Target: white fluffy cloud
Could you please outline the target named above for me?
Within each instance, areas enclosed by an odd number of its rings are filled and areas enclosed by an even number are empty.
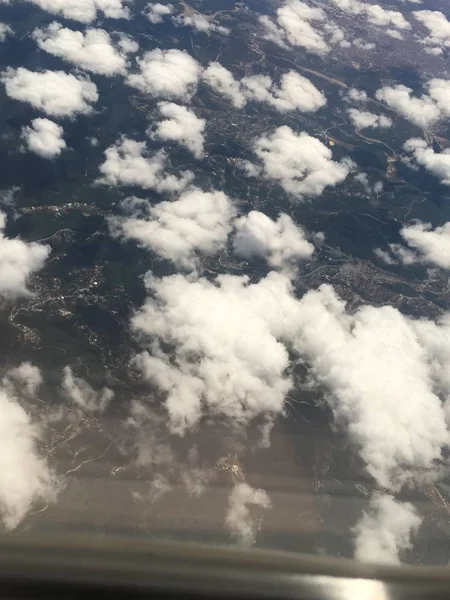
[[[44,29],[36,29],[33,33],[34,38],[41,49],[88,71],[108,76],[126,73],[127,57],[127,50],[138,50],[134,45],[125,46],[125,51],[120,45],[116,48],[109,34],[104,29],[88,29],[84,32],[72,30],[64,27],[58,23],[54,22]]]
[[[105,17],[113,19],[128,19],[130,15],[126,6],[127,0],[28,0],[46,11],[53,14],[62,16],[67,19],[72,19],[84,23],[89,23],[95,20],[101,11]]]
[[[199,13],[195,13],[191,14],[184,14],[173,17],[172,20],[176,25],[187,26],[191,27],[199,31],[207,33],[210,32],[215,32],[223,35],[227,35],[231,32],[228,28],[218,25],[210,18],[207,18],[203,15]]]
[[[6,224],[6,214],[0,211],[0,295],[10,298],[29,295],[30,293],[26,286],[27,279],[32,274],[42,269],[50,251],[49,247],[34,242],[28,243],[17,238],[13,239],[9,239],[5,237],[4,231]]]
[[[285,191],[299,198],[317,196],[321,194],[327,186],[333,186],[343,181],[353,167],[352,160],[345,158],[339,162],[332,161],[332,151],[317,139],[303,132],[299,134],[295,133],[288,126],[281,126],[273,133],[258,139],[255,144],[254,151],[262,163],[264,178],[277,180]]]
[[[171,99],[177,98],[186,100],[195,92],[198,80],[202,72],[202,66],[186,52],[176,49],[163,50],[155,49],[144,54],[142,58],[136,59],[140,68],[139,73],[129,75],[126,80],[129,85],[153,96]]]
[[[306,239],[304,230],[295,224],[289,216],[281,213],[276,222],[259,211],[251,211],[248,215],[235,220],[235,228],[236,232],[233,241],[233,249],[236,254],[245,258],[259,257],[265,258],[269,266],[275,269],[281,269],[295,272],[296,264],[299,260],[304,260],[311,257],[314,251],[314,246]]]
[[[154,137],[164,140],[176,141],[191,151],[195,158],[201,159],[204,155],[204,132],[206,121],[196,116],[195,112],[183,106],[168,102],[160,102],[158,105],[159,110],[164,119],[157,124],[153,133]]]
[[[379,115],[365,111],[360,110],[352,108],[347,111],[353,124],[357,129],[369,128],[380,128],[384,129],[392,126],[392,120],[388,117],[384,115]]]
[[[44,455],[41,445],[43,431],[40,425],[32,419],[18,400],[7,386],[0,389],[0,515],[6,528],[13,529],[18,525],[37,501],[44,502],[50,502],[55,499],[59,488],[59,484]],[[25,374],[22,369],[21,375]]]
[[[370,23],[377,26],[382,27],[391,26],[401,30],[410,29],[411,26],[401,13],[397,11],[389,10],[385,9],[378,5],[374,4],[372,5],[367,5],[364,10]]]
[[[422,10],[413,12],[414,17],[428,29],[430,35],[422,41],[423,43],[440,48],[446,48],[450,47],[450,23],[445,15],[441,11]]]
[[[3,385],[8,387],[12,383],[17,386],[20,393],[25,394],[29,397],[34,397],[38,391],[43,382],[43,379],[39,368],[33,365],[29,362],[25,362],[16,367],[10,369],[3,380]]]
[[[185,188],[193,178],[193,174],[189,171],[183,171],[179,176],[166,174],[167,156],[163,150],[152,155],[148,153],[145,142],[139,142],[123,137],[105,151],[105,160],[100,166],[101,177],[98,182],[104,184],[116,186],[136,186],[146,189],[154,189],[160,192],[178,192]]]
[[[377,100],[384,102],[400,114],[418,126],[423,128],[427,128],[441,118],[441,113],[435,101],[429,95],[424,95],[417,97],[413,95],[413,90],[403,85],[397,85],[380,88],[376,93]]]
[[[361,561],[379,563],[400,563],[399,551],[412,548],[411,538],[418,530],[422,520],[411,503],[400,503],[390,495],[375,494],[370,502],[369,511],[364,513],[362,518],[353,530],[356,535],[355,544],[355,558]]]
[[[0,42],[6,41],[5,40],[8,35],[13,35],[13,29],[7,24],[0,22]]]
[[[78,114],[89,114],[92,110],[92,104],[98,100],[98,94],[96,86],[89,79],[59,71],[52,71],[34,72],[20,67],[16,69],[8,68],[0,77],[5,86],[7,95],[14,99],[29,103],[34,107],[50,115],[58,117],[72,117]]]
[[[247,484],[242,482],[235,485],[230,492],[228,502],[228,508],[225,521],[225,526],[235,538],[240,545],[247,547],[251,546],[256,542],[255,537],[260,524],[261,516],[262,511],[269,509],[271,505],[269,497],[263,489],[256,489]]]
[[[148,3],[144,11],[145,15],[151,23],[156,24],[163,22],[163,17],[173,14],[174,8],[172,4]]]
[[[75,406],[83,412],[90,413],[103,413],[111,401],[114,397],[114,392],[106,386],[99,391],[94,390],[90,384],[83,379],[74,376],[70,367],[66,366],[63,371],[62,388],[64,395],[73,402]]]
[[[111,227],[114,234],[126,239],[135,239],[144,247],[150,248],[179,267],[186,269],[195,269],[199,264],[199,253],[205,255],[215,255],[226,243],[227,237],[232,228],[231,222],[236,213],[233,203],[222,191],[204,192],[196,187],[187,191],[176,200],[171,202],[162,202],[152,207],[147,202],[136,199],[129,199],[125,204],[132,216],[125,218],[111,221]],[[140,212],[140,217],[134,215]]]
[[[231,72],[218,63],[210,63],[203,75],[205,82],[217,92],[230,99],[236,108],[241,108],[250,100],[268,103],[281,112],[296,110],[303,112],[315,112],[326,104],[326,97],[308,79],[292,71],[282,75],[279,87],[273,83],[269,76],[261,75],[256,75],[245,77],[240,81],[236,80]]]
[[[389,244],[389,252],[377,248],[376,254],[383,260],[389,264],[393,264],[399,261],[407,264],[411,264],[419,262],[433,265],[445,269],[450,269],[450,222],[433,229],[431,223],[426,223],[417,221],[411,225],[404,226],[400,232],[408,247],[403,246],[400,244]]]
[[[366,92],[362,90],[358,90],[357,88],[351,88],[346,95],[344,99],[347,101],[360,102],[362,103],[367,101],[368,97]]]
[[[447,148],[439,153],[435,152],[433,148],[427,144],[425,140],[418,138],[413,138],[404,143],[404,150],[409,153],[414,161],[439,178],[444,185],[450,185],[450,149]]]
[[[60,155],[62,150],[66,148],[66,144],[63,138],[63,128],[52,121],[42,118],[37,118],[32,121],[31,126],[26,126],[22,128],[22,136],[26,143],[28,150],[37,154],[44,158],[53,158]]]
[[[230,71],[217,62],[211,62],[203,73],[203,78],[208,85],[218,93],[228,98],[236,108],[242,108],[246,103],[246,99],[241,90],[240,83],[234,77]]]
[[[238,426],[244,426],[256,416],[263,416],[269,424],[283,410],[284,398],[293,384],[287,372],[289,357],[286,347],[279,341],[279,332],[284,322],[279,298],[289,297],[290,283],[286,277],[274,272],[257,284],[250,285],[247,277],[221,276],[213,283],[203,278],[193,280],[180,274],[158,279],[148,276],[145,283],[152,294],[132,319],[132,328],[152,353],[143,352],[135,359],[146,380],[157,387],[164,396],[171,432],[181,434],[197,426],[204,413],[224,418]],[[161,341],[165,348],[173,347],[173,354],[158,347]]]

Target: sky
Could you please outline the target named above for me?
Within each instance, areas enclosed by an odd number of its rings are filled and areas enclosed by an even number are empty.
[[[170,445],[201,430],[205,423],[222,423],[241,438],[258,422],[258,449],[270,448],[273,428],[286,417],[288,402],[299,390],[315,392],[318,405],[332,415],[332,427],[344,436],[372,489],[367,505],[348,532],[356,560],[397,564],[411,551],[426,517],[404,495],[413,489],[420,493],[444,480],[450,420],[450,314],[445,304],[450,266],[450,212],[437,208],[450,187],[450,147],[446,137],[450,112],[450,85],[445,64],[450,50],[450,17],[415,0],[393,4],[340,0],[317,4],[288,0],[251,15],[254,34],[267,52],[253,50],[252,60],[236,61],[226,50],[242,35],[230,16],[183,10],[178,3],[144,3],[138,13],[135,3],[125,0],[28,0],[39,17],[25,39],[46,63],[2,64],[0,82],[6,101],[23,119],[13,133],[4,132],[5,152],[56,172],[80,152],[73,131],[87,132],[84,142],[97,156],[81,185],[91,193],[114,194],[114,203],[102,214],[104,235],[119,248],[138,248],[149,264],[137,279],[143,300],[129,309],[126,328],[134,344],[126,366],[138,374],[145,393],[132,402],[124,424],[135,436],[136,462],[150,472],[149,503],[169,492],[175,476],[194,498],[203,493],[213,475],[213,464],[203,464],[194,449],[180,468]],[[116,403],[114,378],[106,367],[103,386],[71,357],[57,375],[62,403],[58,410],[43,411],[46,383],[44,370],[27,360],[12,364],[7,359],[0,387],[3,468],[0,478],[0,515],[6,529],[15,529],[38,504],[57,503],[70,483],[46,451],[46,440],[65,418],[82,426],[88,419],[105,419]],[[22,307],[40,305],[45,277],[60,258],[49,237],[36,238],[14,229],[21,214],[12,189],[4,191],[0,208],[0,295],[11,315]],[[431,313],[404,310],[402,293],[395,302],[354,291],[329,275],[309,286],[306,275],[328,268],[332,251],[341,252],[349,275],[357,260],[371,262],[384,277],[412,279],[421,291],[436,281],[444,282]],[[269,491],[239,479],[230,487],[223,525],[235,544],[255,545],[266,514],[274,509]],[[347,79],[333,62],[335,55],[352,66],[358,56],[367,72],[389,48],[396,61],[412,48],[430,68],[402,79],[394,67],[385,75]],[[349,256],[337,243],[331,201],[351,215],[358,212],[374,220],[367,238],[367,256]],[[145,126],[119,127],[104,133],[96,124],[112,109],[105,96],[115,89],[145,111]],[[23,42],[10,15],[20,0],[3,0],[5,20],[0,26],[0,44]],[[225,146],[229,137],[237,143],[222,172],[215,162],[215,145]],[[354,140],[383,155],[383,170],[367,165]],[[440,198],[419,197],[418,177],[428,178]],[[409,210],[397,211],[403,196],[410,199]],[[379,234],[375,220],[384,224],[385,212],[390,224]],[[137,18],[148,33],[132,33]],[[281,53],[275,68],[266,58]],[[162,440],[155,432],[161,425],[166,433]],[[395,175],[389,175],[389,164],[396,163]],[[148,432],[146,451],[140,434]],[[227,185],[233,177],[241,185]]]

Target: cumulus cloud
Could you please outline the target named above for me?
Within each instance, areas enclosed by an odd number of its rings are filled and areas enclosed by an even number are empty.
[[[228,98],[236,108],[242,108],[246,103],[246,99],[240,88],[240,82],[238,82],[230,71],[217,62],[211,62],[203,73],[203,79],[208,85],[218,93]]]
[[[28,243],[18,239],[8,239],[5,235],[6,217],[5,213],[0,212],[0,295],[10,298],[29,295],[30,293],[26,285],[27,280],[30,275],[42,269],[50,251],[49,247],[34,242]]]
[[[13,35],[13,30],[8,24],[2,23],[0,21],[0,42],[4,42],[8,35]]]
[[[44,158],[53,158],[60,155],[62,150],[66,148],[66,144],[63,138],[63,128],[52,121],[42,118],[36,118],[31,122],[31,126],[26,126],[22,128],[22,135],[29,151],[33,152]]]
[[[223,418],[237,427],[247,425],[254,417],[263,416],[269,425],[283,409],[284,399],[293,383],[287,372],[290,358],[285,347],[279,340],[279,330],[283,322],[279,298],[285,298],[291,285],[288,278],[274,272],[257,284],[249,284],[248,277],[221,276],[212,282],[202,278],[194,280],[179,274],[159,279],[147,275],[146,284],[151,295],[132,319],[132,327],[144,345],[151,349],[151,354],[144,350],[135,360],[145,379],[155,385],[165,397],[164,404],[168,414],[170,431],[181,435],[197,426],[204,413]]]
[[[36,29],[33,33],[33,37],[41,49],[88,71],[98,74],[109,76],[126,73],[127,59],[127,51],[137,51],[136,45],[125,44],[125,49],[121,43],[116,49],[110,36],[104,29],[88,29],[84,32],[72,30],[54,22],[44,29]]]
[[[98,100],[98,94],[96,86],[89,79],[59,71],[52,71],[34,72],[19,66],[18,70],[9,68],[1,74],[1,80],[5,85],[6,93],[10,98],[31,104],[34,108],[38,109],[52,116],[61,117],[72,117],[78,114],[89,114],[92,110],[92,104]]]
[[[16,528],[36,502],[50,502],[55,500],[59,488],[59,484],[44,455],[41,445],[43,432],[41,427],[25,410],[16,396],[7,388],[0,388],[0,514],[6,528],[11,529]],[[20,374],[10,374],[13,377],[25,375],[23,367]]]
[[[404,263],[409,264],[420,262],[430,264],[445,269],[450,269],[450,222],[433,229],[431,223],[425,223],[417,220],[415,223],[403,227],[400,232],[408,247],[406,248],[398,244],[390,244],[389,247],[391,253],[378,249],[377,255],[389,264],[394,264],[398,260]]]
[[[261,257],[266,259],[268,265],[273,268],[295,272],[297,262],[311,257],[314,251],[314,247],[306,238],[304,230],[295,224],[289,216],[281,213],[276,222],[259,211],[251,211],[248,215],[235,220],[235,235],[233,241],[233,249],[236,254],[245,258]]]
[[[374,4],[365,6],[365,12],[370,23],[377,26],[382,27],[391,26],[401,30],[410,29],[411,26],[401,13],[397,11],[389,10],[385,9],[378,5]]]
[[[336,295],[331,286],[321,286],[318,290],[308,292],[300,302],[302,309],[298,318],[299,334],[295,342],[295,350],[307,360],[316,379],[330,391],[327,400],[338,422],[345,425],[351,440],[359,450],[368,472],[380,487],[393,491],[399,490],[403,485],[431,479],[436,476],[442,456],[442,448],[448,445],[450,437],[446,426],[444,409],[440,398],[436,394],[434,365],[440,349],[428,347],[416,321],[403,316],[397,309],[389,306],[378,307],[364,306],[353,314],[346,313],[345,305]],[[444,325],[437,325],[440,331]]]
[[[345,97],[346,102],[347,101],[360,102],[362,103],[367,101],[368,97],[366,92],[362,90],[358,90],[357,88],[351,88],[347,93]]]
[[[441,48],[450,48],[450,23],[445,15],[441,11],[422,10],[413,12],[414,17],[428,29],[430,35],[423,40],[425,44]]]
[[[228,28],[218,25],[210,18],[207,18],[203,15],[199,13],[195,13],[191,14],[184,14],[173,17],[172,21],[177,25],[194,27],[197,31],[206,32],[204,33],[215,32],[223,35],[227,35],[231,32]]]
[[[263,177],[278,181],[285,191],[299,198],[317,196],[321,194],[326,187],[336,185],[344,180],[354,165],[350,159],[345,158],[338,162],[332,161],[332,151],[317,139],[303,132],[298,134],[285,125],[276,129],[274,133],[259,138],[254,145],[254,152],[261,161],[263,166]]]
[[[388,128],[392,126],[392,120],[388,117],[384,115],[379,115],[364,111],[352,108],[347,111],[353,124],[357,129],[372,128],[379,128],[384,129]]]
[[[142,58],[136,59],[140,68],[139,73],[129,75],[126,80],[129,85],[136,88],[142,92],[153,96],[171,99],[177,98],[186,100],[195,92],[198,80],[202,72],[202,66],[186,52],[176,49],[163,50],[155,49],[144,54]]]
[[[385,563],[400,564],[399,555],[400,551],[410,549],[412,545],[411,539],[418,531],[422,520],[411,503],[407,502],[398,502],[393,496],[385,494],[375,494],[370,502],[369,511],[364,513],[362,518],[353,530],[356,535],[355,544],[355,558],[364,562]]]
[[[433,148],[427,144],[425,140],[417,138],[413,138],[404,143],[404,150],[411,155],[411,157],[417,164],[422,166],[431,173],[439,178],[444,185],[450,185],[450,149],[446,149],[439,153],[435,152]]]
[[[429,96],[425,94],[419,97],[413,96],[413,90],[403,85],[396,85],[394,86],[387,86],[379,89],[376,93],[377,100],[384,102],[404,117],[420,127],[427,128],[441,118],[441,112],[435,101]]]
[[[104,387],[100,392],[93,389],[88,382],[81,378],[75,377],[70,367],[66,366],[63,371],[62,388],[63,392],[67,398],[71,400],[77,408],[84,412],[92,414],[95,413],[103,413],[106,409],[111,401],[114,397],[114,393],[109,387]]]
[[[148,3],[144,11],[145,15],[151,23],[156,24],[163,22],[164,17],[173,14],[174,8],[172,4]]]
[[[3,381],[3,386],[8,386],[12,384],[16,385],[21,394],[25,394],[30,397],[34,397],[42,384],[43,379],[39,368],[29,362],[25,362],[9,370]]]
[[[168,102],[160,102],[158,105],[159,110],[164,119],[157,124],[153,134],[157,138],[164,140],[176,141],[191,151],[195,158],[199,159],[204,156],[204,132],[206,121],[196,116],[195,112],[183,106]]]
[[[135,239],[144,247],[150,248],[179,267],[186,269],[194,269],[199,266],[200,258],[197,254],[214,255],[225,246],[228,235],[232,228],[231,222],[236,213],[233,203],[222,191],[204,192],[196,187],[187,191],[176,200],[171,202],[162,202],[154,206],[142,200],[130,199],[124,204],[134,216],[111,221],[111,228],[114,234],[126,239]]]
[[[126,5],[127,0],[28,0],[47,12],[84,23],[89,23],[95,20],[101,11],[105,17],[113,19],[128,19],[130,15],[129,11]]]
[[[218,93],[230,99],[236,108],[241,108],[250,100],[268,103],[281,112],[296,110],[303,112],[315,112],[326,104],[326,97],[308,79],[292,71],[286,73],[282,75],[279,86],[275,85],[269,76],[261,75],[256,75],[245,77],[238,82],[231,72],[217,62],[210,64],[203,74],[204,81]]]
[[[165,169],[167,162],[167,155],[163,150],[152,155],[148,153],[145,142],[139,142],[123,137],[105,151],[105,160],[99,168],[102,175],[98,181],[98,183],[116,186],[136,186],[146,189],[154,189],[160,192],[178,192],[185,188],[193,179],[193,174],[189,171],[184,171],[178,176],[166,174]]]
[[[256,541],[255,537],[260,524],[261,516],[262,511],[269,509],[271,505],[269,497],[263,489],[256,489],[247,484],[242,482],[235,485],[230,492],[228,500],[228,508],[225,521],[225,526],[241,545],[247,547],[252,546]]]

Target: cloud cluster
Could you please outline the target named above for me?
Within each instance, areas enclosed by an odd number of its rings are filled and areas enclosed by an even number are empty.
[[[144,14],[151,23],[156,24],[163,22],[164,17],[173,14],[174,8],[172,4],[148,3],[144,11]]]
[[[145,189],[155,189],[156,191],[173,193],[182,191],[193,179],[193,174],[189,171],[183,171],[179,176],[166,174],[167,156],[163,150],[152,155],[148,153],[145,142],[139,142],[123,137],[105,151],[105,160],[99,168],[102,175],[98,181],[98,183],[116,186],[136,186]]]
[[[326,97],[308,79],[292,71],[282,75],[279,86],[275,85],[269,76],[261,75],[246,76],[237,82],[232,73],[217,62],[209,63],[209,65],[203,74],[204,81],[218,93],[230,99],[236,108],[242,108],[249,101],[255,101],[267,103],[281,112],[297,110],[304,112],[315,112],[326,104]]]
[[[26,285],[27,280],[30,275],[42,269],[50,251],[49,247],[34,242],[28,243],[18,239],[10,239],[5,236],[6,217],[5,213],[0,212],[0,295],[10,298],[29,295],[30,293]]]
[[[73,402],[75,406],[83,412],[91,414],[104,412],[114,397],[114,393],[110,388],[106,387],[99,391],[94,390],[90,384],[83,379],[74,376],[70,367],[66,366],[63,371],[62,388],[64,395]]]
[[[147,94],[168,99],[189,99],[196,89],[198,80],[202,71],[201,65],[186,52],[176,49],[163,50],[155,49],[144,54],[142,58],[136,59],[140,69],[139,73],[130,74],[126,80],[129,85]]]
[[[59,71],[52,71],[34,72],[22,67],[15,69],[9,68],[1,74],[1,80],[5,86],[6,92],[9,97],[27,103],[51,116],[60,117],[73,117],[79,114],[89,114],[92,110],[92,106],[98,99],[97,87],[89,79]]]
[[[306,239],[304,230],[295,224],[287,214],[281,214],[275,222],[259,211],[252,211],[247,215],[235,220],[235,235],[233,241],[233,249],[236,254],[245,258],[261,257],[265,259],[271,268],[282,270],[295,273],[298,261],[310,258],[314,251],[314,246]]]
[[[230,31],[228,28],[218,25],[210,18],[207,18],[203,15],[199,13],[194,13],[192,14],[184,14],[173,17],[172,20],[176,25],[187,26],[191,27],[198,31],[207,33],[214,32],[224,35],[229,35]]]
[[[19,392],[31,398],[35,396],[43,382],[43,379],[39,368],[29,362],[25,362],[16,367],[10,369],[2,382],[3,386],[8,387],[11,385],[17,386]]]
[[[248,547],[252,546],[255,542],[255,536],[258,529],[260,520],[257,515],[253,515],[254,512],[261,514],[261,512],[270,508],[271,504],[269,497],[263,489],[256,489],[245,483],[238,483],[232,489],[229,495],[228,502],[228,508],[225,521],[225,526],[235,538],[240,545]]]
[[[142,200],[130,199],[124,204],[132,216],[111,221],[111,229],[114,234],[125,239],[136,239],[141,246],[150,248],[165,258],[172,261],[177,267],[185,269],[194,269],[199,266],[200,255],[215,255],[226,243],[227,237],[232,228],[231,222],[236,213],[233,203],[222,191],[204,192],[196,188],[190,188],[175,201],[165,202],[152,206]]]
[[[403,85],[387,86],[379,89],[376,93],[376,98],[380,101],[384,102],[393,109],[404,117],[420,127],[426,129],[441,118],[450,116],[450,81],[441,79],[432,79],[426,84],[425,88],[428,93],[423,94],[419,97],[413,95],[413,90]]]
[[[423,43],[436,49],[437,53],[441,53],[443,48],[450,48],[450,23],[445,15],[441,11],[424,10],[413,12],[414,17],[426,27],[429,32],[429,36],[423,39]]]
[[[83,23],[89,23],[95,20],[101,11],[105,17],[112,19],[128,19],[130,15],[129,11],[126,5],[127,0],[28,0],[42,9],[52,14],[59,15],[67,19],[71,19]]]
[[[63,138],[63,128],[52,121],[42,118],[36,118],[31,122],[31,126],[26,126],[22,128],[22,136],[24,139],[28,150],[35,153],[44,158],[53,158],[60,155],[62,151],[66,148],[66,144]]]
[[[363,516],[354,529],[355,537],[355,558],[361,561],[379,563],[390,563],[399,564],[399,551],[412,548],[411,538],[418,530],[422,520],[411,503],[400,503],[391,495],[375,494],[371,499],[368,513],[364,512]]]
[[[450,149],[447,148],[441,152],[438,153],[434,151],[433,147],[429,146],[425,140],[418,138],[413,138],[404,143],[404,150],[409,154],[411,159],[417,164],[423,167],[438,178],[445,185],[450,185]]]
[[[392,126],[392,120],[388,117],[384,115],[378,115],[367,111],[359,110],[355,108],[351,108],[347,111],[353,124],[357,129],[372,128],[379,128],[384,129],[388,128]]]
[[[33,33],[33,37],[41,49],[88,71],[98,74],[109,76],[126,73],[127,59],[127,51],[134,51],[138,49],[136,43],[126,45],[125,49],[118,44],[116,49],[110,35],[105,30],[89,28],[84,32],[72,30],[64,27],[58,23],[54,22],[44,29],[36,29]]]
[[[379,5],[366,3],[359,0],[331,0],[333,4],[345,12],[355,15],[365,15],[369,23],[375,26],[384,28],[393,26],[394,30],[407,30],[411,29],[411,25],[405,18],[401,12],[386,9]]]
[[[204,132],[206,121],[196,116],[195,112],[183,106],[168,102],[159,102],[158,107],[160,113],[164,119],[157,124],[151,135],[159,139],[172,141],[176,141],[191,151],[195,158],[199,159],[204,156]]]
[[[332,153],[330,149],[317,139],[303,132],[298,134],[285,125],[276,129],[273,133],[258,139],[254,146],[254,152],[261,162],[263,167],[263,176],[268,179],[272,179],[278,182],[286,192],[298,198],[318,196],[329,186],[334,186],[344,181],[354,165],[350,159],[345,158],[338,162],[332,161]]]

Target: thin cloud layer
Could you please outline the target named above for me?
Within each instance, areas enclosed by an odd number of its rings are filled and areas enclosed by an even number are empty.
[[[245,483],[238,483],[232,489],[229,495],[228,502],[228,508],[225,521],[225,526],[240,545],[247,547],[252,546],[256,541],[255,537],[260,525],[263,512],[271,507],[270,499],[267,493],[262,489],[256,489]]]
[[[126,5],[128,0],[28,0],[42,9],[52,14],[59,15],[67,19],[71,19],[83,23],[89,23],[95,20],[100,13],[103,13],[105,17],[112,19],[127,19],[131,16]]]
[[[204,156],[204,132],[206,121],[196,116],[195,112],[183,106],[168,102],[159,102],[158,107],[160,113],[164,119],[157,124],[153,133],[149,132],[155,137],[162,140],[171,141],[177,141],[180,145],[184,146],[191,151],[195,158],[199,159]]]
[[[111,220],[111,231],[124,239],[135,239],[140,245],[151,249],[172,262],[179,268],[191,270],[200,266],[201,255],[214,255],[226,245],[228,235],[232,228],[231,222],[236,213],[233,203],[222,191],[204,192],[196,187],[187,191],[176,200],[171,202],[162,202],[153,207],[144,200],[128,199],[126,205],[131,213],[144,213],[140,218],[135,216]]]
[[[84,32],[72,30],[64,27],[58,23],[54,22],[44,29],[36,29],[33,33],[33,37],[41,49],[88,71],[98,74],[109,76],[120,74],[126,74],[127,60],[127,50],[136,51],[138,47],[131,45],[124,49],[118,44],[116,48],[110,36],[104,29],[88,29]]]
[[[0,22],[0,42],[1,42],[5,41],[7,37],[14,34],[14,32],[12,28],[7,24]]]
[[[347,111],[353,124],[357,129],[372,128],[378,128],[385,129],[391,127],[393,123],[391,119],[384,115],[379,115],[364,111],[352,108]]]
[[[105,161],[100,165],[99,169],[102,175],[97,183],[116,186],[136,186],[145,189],[155,189],[156,191],[173,193],[182,191],[193,179],[193,174],[189,171],[183,171],[179,176],[166,174],[167,156],[163,150],[151,155],[147,150],[145,142],[139,142],[123,137],[105,151]]]
[[[99,391],[93,389],[91,385],[83,379],[74,376],[70,367],[66,366],[63,371],[62,388],[64,395],[79,409],[83,412],[91,414],[100,413],[104,412],[114,397],[114,392],[106,386]]]
[[[295,224],[289,216],[281,213],[276,222],[272,220],[264,214],[258,211],[251,211],[248,215],[237,219],[234,224],[236,232],[233,241],[233,249],[236,254],[245,258],[259,257],[266,259],[268,265],[273,268],[295,273],[298,261],[310,258],[314,251],[314,246],[306,239],[304,230]]]
[[[201,65],[186,52],[176,49],[163,50],[155,49],[144,54],[142,58],[136,59],[141,72],[128,75],[126,82],[131,86],[136,88],[142,92],[157,97],[187,100],[196,91],[197,83],[202,71]]]
[[[88,114],[92,112],[92,104],[96,103],[98,99],[97,87],[87,78],[78,77],[61,71],[52,71],[34,72],[19,66],[18,70],[9,68],[1,74],[1,80],[5,86],[6,92],[9,97],[27,103],[51,116],[60,117],[73,117],[79,114]]]
[[[41,118],[37,118],[32,121],[31,126],[26,126],[22,128],[22,137],[25,141],[28,150],[35,153],[44,158],[50,159],[60,155],[62,151],[67,147],[63,137],[64,132],[62,127],[50,120]]]
[[[369,512],[364,512],[363,516],[354,529],[355,537],[355,558],[360,561],[380,564],[385,563],[400,564],[399,553],[403,550],[412,549],[412,536],[416,534],[421,524],[421,518],[412,504],[408,502],[403,503],[396,500],[391,495],[375,494],[370,501]]]
[[[338,162],[332,161],[332,153],[330,149],[317,139],[303,132],[298,134],[289,127],[283,126],[276,129],[273,133],[258,139],[254,146],[254,152],[261,162],[263,167],[263,176],[268,179],[272,179],[278,182],[286,192],[298,198],[319,196],[328,186],[334,186],[344,181],[354,165],[350,159],[345,158]]]
[[[32,242],[28,243],[17,238],[13,239],[6,238],[4,231],[6,224],[6,214],[0,211],[0,295],[9,298],[31,295],[26,284],[30,275],[42,269],[50,252],[50,248],[41,244]]]

